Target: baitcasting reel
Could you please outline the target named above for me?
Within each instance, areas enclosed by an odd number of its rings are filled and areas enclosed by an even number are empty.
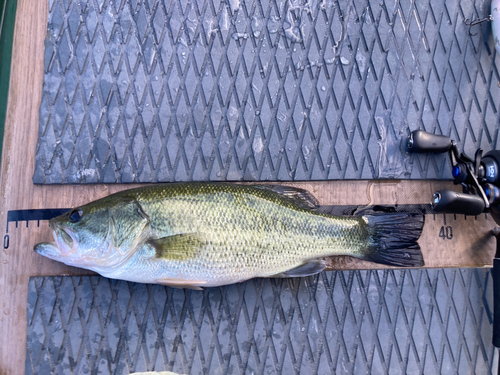
[[[452,164],[452,172],[454,183],[463,185],[463,193],[447,190],[440,190],[435,193],[431,204],[435,212],[471,215],[477,215],[483,212],[487,212],[491,214],[496,223],[500,225],[500,150],[493,150],[483,155],[483,149],[477,149],[473,160],[464,153],[459,154],[456,142],[445,136],[431,134],[421,130],[411,132],[407,145],[410,152],[415,153],[426,153],[431,152],[438,153],[449,152]]]

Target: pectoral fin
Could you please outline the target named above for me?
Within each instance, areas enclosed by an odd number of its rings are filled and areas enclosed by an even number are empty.
[[[155,281],[159,284],[176,288],[180,288],[196,290],[203,290],[201,286],[200,285],[206,284],[206,281],[192,280],[173,279],[169,278],[162,278]]]
[[[279,274],[270,277],[278,277],[282,278],[291,277],[304,277],[314,275],[324,270],[326,266],[326,262],[323,260],[313,260],[306,263]]]
[[[202,248],[206,243],[202,236],[196,233],[187,233],[185,234],[181,234],[169,236],[157,239],[149,239],[146,243],[155,249],[155,259],[174,260],[179,260],[190,259],[199,255]]]

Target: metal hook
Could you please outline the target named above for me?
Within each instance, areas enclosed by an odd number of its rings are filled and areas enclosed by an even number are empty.
[[[482,19],[479,19],[472,21],[468,18],[464,20],[464,23],[469,26],[474,26],[484,22],[489,22],[493,21],[493,16],[491,15],[488,16]]]
[[[493,21],[493,16],[491,15],[488,16],[482,19],[477,19],[473,21],[472,21],[468,18],[464,20],[464,24],[470,27],[469,30],[469,34],[472,36],[478,35],[475,32],[474,34],[470,32],[470,28],[471,28],[484,22],[489,22]]]

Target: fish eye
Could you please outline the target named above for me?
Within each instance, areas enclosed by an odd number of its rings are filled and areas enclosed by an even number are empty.
[[[74,209],[70,212],[69,217],[70,222],[75,223],[79,221],[82,217],[83,215],[83,211],[80,209]]]

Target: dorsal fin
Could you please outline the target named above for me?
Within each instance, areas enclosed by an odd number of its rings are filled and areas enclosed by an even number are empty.
[[[254,188],[262,189],[266,189],[278,194],[282,196],[291,201],[299,207],[307,209],[314,209],[318,207],[319,203],[317,199],[307,190],[288,186],[278,185],[258,185]]]

